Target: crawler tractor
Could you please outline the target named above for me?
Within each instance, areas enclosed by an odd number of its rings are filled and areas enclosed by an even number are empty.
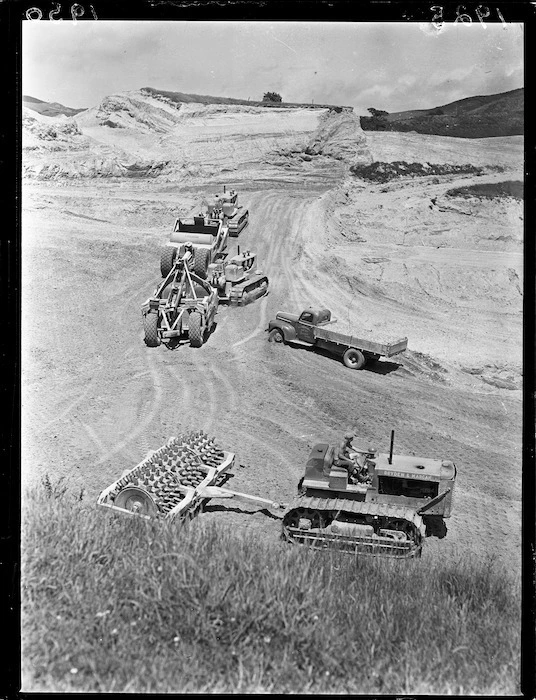
[[[249,214],[248,210],[242,211],[242,206],[237,205],[238,194],[234,189],[227,193],[225,185],[223,194],[215,194],[212,203],[204,202],[207,208],[207,216],[210,218],[220,219],[226,223],[228,227],[230,237],[238,237],[240,233],[249,223]]]
[[[346,468],[337,465],[337,447],[323,443],[315,445],[310,453],[304,476],[299,485],[299,493],[286,512],[283,521],[283,535],[288,542],[334,547],[359,553],[409,557],[420,556],[426,533],[441,537],[447,534],[443,519],[450,516],[457,469],[452,462],[411,456],[393,455],[394,432],[392,432],[390,454],[379,453],[376,448],[368,445],[353,446],[354,451],[349,453],[362,477],[357,483],[352,483]]]
[[[152,348],[173,339],[177,340],[186,335],[192,347],[199,347],[203,344],[206,333],[213,326],[218,306],[218,295],[208,282],[189,269],[194,257],[191,244],[187,243],[183,254],[174,260],[171,270],[152,295],[142,306],[145,344]]]
[[[219,262],[209,264],[208,279],[211,285],[217,289],[220,302],[226,302],[232,305],[244,305],[268,293],[268,278],[261,271],[254,269],[255,255],[249,251],[242,253],[238,247],[238,254],[227,260],[225,259]]]
[[[359,482],[353,484],[346,469],[337,466],[336,448],[325,443],[315,444],[306,465],[305,474],[298,486],[298,495],[291,504],[281,504],[268,499],[230,490],[221,486],[235,461],[235,455],[222,450],[211,437],[201,431],[173,438],[104,490],[98,498],[98,504],[127,514],[151,518],[187,520],[200,511],[204,503],[213,498],[238,498],[254,502],[282,517],[282,536],[287,542],[321,548],[332,548],[361,554],[396,557],[420,556],[426,535],[445,537],[444,519],[450,516],[457,469],[452,462],[408,456],[393,456],[393,433],[390,454],[380,453],[370,445],[353,446],[351,456],[360,472]]]

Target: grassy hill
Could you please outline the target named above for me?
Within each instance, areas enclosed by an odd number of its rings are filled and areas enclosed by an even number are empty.
[[[289,545],[261,542],[251,533],[222,528],[198,515],[188,528],[110,514],[85,501],[83,492],[75,493],[45,478],[42,485],[26,493],[23,528],[22,586],[23,691],[68,692],[281,693],[454,694],[512,695],[518,693],[520,648],[520,583],[492,559],[480,561],[463,555],[454,560],[431,557],[410,561],[356,557],[338,552],[312,551]]]
[[[84,107],[79,109],[68,107],[56,102],[51,103],[29,96],[22,96],[23,106],[24,106],[46,116],[54,117],[61,115],[72,116],[81,112],[84,111]]]
[[[524,134],[524,87],[508,92],[484,96],[474,96],[429,109],[421,110],[412,110],[361,118],[361,126],[366,131],[414,131],[418,133],[471,138],[476,138],[519,135]]]
[[[175,104],[180,103],[222,104],[259,106],[277,108],[294,108],[329,109],[353,111],[353,107],[323,104],[279,102],[269,102],[241,99],[192,94],[171,91],[159,90],[149,87],[145,87],[140,89],[152,96],[163,98]]]

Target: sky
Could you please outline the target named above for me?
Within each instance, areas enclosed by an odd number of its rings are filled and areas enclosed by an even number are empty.
[[[266,22],[92,21],[79,22],[39,21],[23,22],[22,94],[76,108],[95,107],[107,95],[148,87],[195,94],[261,100],[266,91],[278,92],[285,101],[352,106],[357,114],[366,114],[369,107],[393,112],[439,106],[466,97],[499,93],[524,86],[523,51],[524,32],[522,24],[444,24],[440,30],[429,23]]]

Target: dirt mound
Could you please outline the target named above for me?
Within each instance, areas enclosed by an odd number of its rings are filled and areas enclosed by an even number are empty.
[[[139,91],[134,91],[105,97],[97,107],[88,109],[76,116],[77,123],[82,127],[89,127],[102,126],[114,129],[133,129],[142,133],[167,133],[179,120],[178,114],[180,105],[176,106],[162,100],[156,99]]]
[[[316,155],[320,154],[332,157],[339,160],[343,160],[353,164],[357,163],[370,162],[372,157],[367,146],[367,141],[361,127],[359,118],[352,112],[341,112],[329,111],[323,118],[313,139],[306,149],[306,153],[310,155]]]
[[[49,117],[43,116],[23,106],[22,120],[23,132],[23,138],[26,137],[26,142],[23,143],[24,148],[29,146],[27,139],[33,137],[34,145],[36,141],[63,141],[68,144],[73,136],[83,136],[75,120],[66,117],[60,118]]]

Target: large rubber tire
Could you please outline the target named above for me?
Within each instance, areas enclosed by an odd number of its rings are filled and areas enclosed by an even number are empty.
[[[198,312],[191,312],[189,315],[189,342],[192,347],[201,347],[203,344],[203,331],[201,314]]]
[[[144,334],[144,338],[145,344],[149,347],[156,347],[160,345],[161,341],[158,334],[158,312],[149,312],[143,316]]]
[[[366,363],[366,359],[364,355],[360,350],[353,348],[348,348],[343,355],[343,362],[346,367],[357,370],[362,369]]]
[[[284,344],[285,340],[283,332],[279,329],[275,328],[276,329],[272,329],[269,333],[268,340],[270,342]]]
[[[161,272],[163,278],[167,277],[173,266],[175,258],[177,253],[177,248],[170,246],[166,246],[162,249],[161,256],[161,260],[160,264]]]
[[[194,247],[194,258],[193,269],[194,273],[203,279],[206,279],[208,270],[209,260],[209,250],[205,248]]]

